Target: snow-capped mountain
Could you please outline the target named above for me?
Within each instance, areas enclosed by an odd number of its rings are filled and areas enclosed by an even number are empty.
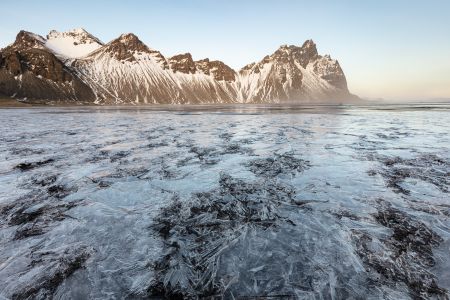
[[[51,50],[56,54],[64,58],[80,58],[85,56],[101,47],[103,44],[101,41],[80,27],[79,29],[74,29],[67,32],[59,32],[55,30],[50,31],[45,42],[45,46]]]
[[[0,51],[0,95],[12,97],[30,101],[35,100],[69,101],[74,102],[84,102],[89,103],[95,100],[95,96],[91,88],[78,78],[76,74],[59,58],[46,45],[46,39],[41,36],[25,31],[21,31],[17,36],[15,42]]]
[[[293,100],[310,101],[332,99],[344,99],[349,96],[346,79],[344,74],[337,61],[332,59],[328,56],[320,56],[317,51],[315,43],[310,39],[304,43],[302,47],[283,45],[271,55],[266,57],[258,63],[254,63],[246,66],[240,70],[238,79],[239,85],[240,99],[243,101],[260,102],[285,101]]]
[[[266,56],[260,62],[247,65],[237,72],[222,62],[205,59],[194,61],[191,54],[187,53],[173,56],[169,58],[144,44],[138,37],[131,33],[123,35],[106,44],[83,29],[76,29],[66,32],[51,31],[46,38],[29,32],[21,31],[13,44],[0,51],[0,95],[30,100],[51,100],[90,103],[164,103],[179,104],[202,103],[268,103],[288,101],[340,101],[357,98],[349,93],[345,76],[337,61],[327,56],[320,56],[313,41],[306,41],[301,47],[293,46],[282,46],[270,56]]]
[[[71,67],[76,71],[80,78],[89,85],[97,96],[96,102],[112,101],[116,103],[174,103],[178,104],[187,103],[230,102],[236,101],[235,87],[230,83],[224,80],[218,80],[212,75],[196,70],[192,73],[183,71],[188,67],[174,69],[176,58],[168,61],[160,52],[149,48],[144,44],[133,34],[124,34],[90,54],[86,58],[76,60],[71,63]],[[180,64],[190,64],[187,61]]]

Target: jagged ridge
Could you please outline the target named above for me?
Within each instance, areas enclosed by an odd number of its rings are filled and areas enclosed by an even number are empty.
[[[271,55],[264,57],[260,62],[249,64],[237,72],[222,62],[205,59],[194,61],[190,53],[180,54],[167,58],[158,51],[150,48],[132,33],[125,34],[106,44],[83,29],[77,29],[66,32],[51,31],[46,38],[29,32],[21,31],[13,44],[0,51],[0,94],[18,98],[105,103],[169,103],[176,104],[199,103],[229,103],[301,101],[314,101],[356,99],[348,91],[346,78],[338,62],[327,56],[319,56],[315,43],[309,39],[301,47],[283,45]]]

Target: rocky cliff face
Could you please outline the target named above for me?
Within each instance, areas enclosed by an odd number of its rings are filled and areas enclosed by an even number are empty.
[[[110,55],[110,57],[122,62],[137,62],[137,57],[135,54],[147,55],[151,56],[154,60],[160,64],[163,69],[167,69],[168,65],[165,57],[158,51],[148,48],[136,35],[129,33],[122,35],[118,38],[114,40],[90,55],[91,58],[101,55],[102,53],[106,53]]]
[[[45,40],[40,36],[25,31],[21,31],[17,36],[16,41],[11,45],[3,49],[0,53],[0,94],[8,96],[33,100],[69,101],[92,102],[95,98],[95,96],[90,88],[82,81],[59,59],[45,46]]]
[[[282,46],[271,55],[264,57],[260,62],[249,64],[237,72],[222,62],[206,59],[194,61],[191,54],[187,53],[166,58],[160,52],[149,47],[133,34],[125,34],[106,44],[82,29],[76,29],[63,33],[52,31],[47,35],[47,39],[29,32],[21,31],[13,44],[0,51],[0,94],[18,98],[96,103],[162,103],[181,104],[196,103],[232,103],[241,102],[268,103],[288,101],[339,101],[356,98],[348,90],[345,76],[338,62],[327,56],[319,56],[315,43],[309,39],[301,47],[293,46]]]
[[[339,64],[336,60],[332,60],[329,56],[320,56],[317,51],[316,45],[312,40],[308,40],[300,47],[283,45],[271,55],[263,58],[260,62],[251,64],[244,67],[239,73],[239,87],[241,99],[245,102],[258,102],[309,101],[343,100],[353,97],[348,90],[345,76]]]
[[[179,72],[187,74],[194,74],[197,72],[197,68],[195,63],[192,58],[192,55],[189,53],[184,53],[186,54],[182,54],[176,55],[170,58],[169,59],[170,68],[175,72]]]
[[[196,61],[196,65],[198,69],[202,72],[207,75],[211,75],[215,80],[231,82],[235,81],[236,72],[231,68],[222,62],[217,60],[211,61],[207,58],[202,60]]]
[[[208,58],[196,61],[192,60],[192,56],[189,52],[184,54],[176,55],[169,59],[170,68],[175,72],[180,72],[188,74],[194,74],[198,73],[212,76],[215,80],[220,81],[224,81],[231,82],[235,81],[236,72],[231,68],[222,62],[220,61],[210,61]]]

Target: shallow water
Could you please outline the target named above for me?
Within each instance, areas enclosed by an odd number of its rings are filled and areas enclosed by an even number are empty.
[[[327,106],[311,107],[258,106],[120,108],[41,108],[0,110],[2,128],[0,135],[0,297],[74,299],[99,298],[198,297],[220,295],[227,299],[271,296],[278,299],[313,298],[336,299],[345,298],[368,299],[448,298],[450,289],[450,166],[449,105],[334,107]]]

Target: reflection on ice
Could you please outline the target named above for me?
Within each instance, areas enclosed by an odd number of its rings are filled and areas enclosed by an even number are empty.
[[[183,111],[179,109],[149,109],[43,108],[0,111],[4,125],[0,137],[0,297],[21,299],[36,298],[78,299],[115,297],[120,298],[176,297],[195,298],[213,296],[250,299],[260,297],[291,298],[383,298],[390,299],[450,297],[450,202],[450,138],[448,134],[448,107],[386,110],[364,108],[331,109],[327,108],[289,109],[262,107],[251,108],[229,106],[221,109],[201,108]]]

